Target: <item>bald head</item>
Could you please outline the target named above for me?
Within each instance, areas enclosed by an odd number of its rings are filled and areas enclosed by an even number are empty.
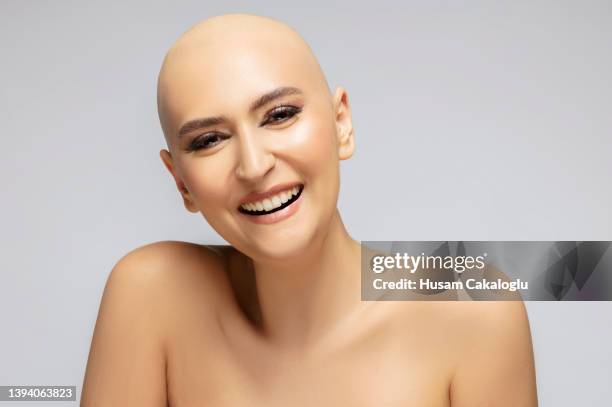
[[[204,113],[219,115],[245,102],[245,95],[255,96],[280,86],[298,87],[306,92],[316,93],[331,100],[330,89],[319,64],[307,43],[296,31],[282,22],[268,18],[249,14],[226,14],[207,19],[190,28],[172,45],[165,57],[158,77],[157,100],[159,117],[164,134],[169,145],[175,140],[181,122],[195,115],[199,116]]]

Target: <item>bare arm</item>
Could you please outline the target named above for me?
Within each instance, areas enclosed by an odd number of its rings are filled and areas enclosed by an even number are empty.
[[[537,397],[534,359],[529,325],[524,305],[520,300],[513,302],[491,302],[461,303],[460,306],[470,307],[467,313],[469,317],[465,324],[461,354],[451,387],[451,407],[537,407]]]
[[[151,249],[145,246],[127,255],[118,262],[110,274],[105,287],[95,327],[85,375],[80,407],[112,406],[167,406],[163,318],[163,311],[159,300],[164,298],[161,288],[163,280],[157,269],[160,265],[151,259]]]

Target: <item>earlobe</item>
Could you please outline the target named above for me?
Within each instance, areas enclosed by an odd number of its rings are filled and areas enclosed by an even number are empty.
[[[353,155],[354,149],[354,132],[348,95],[345,89],[341,87],[337,87],[334,97],[334,108],[337,134],[338,148],[338,155],[340,160],[344,160],[349,158]]]
[[[164,164],[164,165],[171,174],[174,179],[176,185],[183,199],[185,208],[190,212],[197,213],[198,211],[189,196],[189,192],[185,185],[176,172],[175,172],[173,164],[171,155],[169,151],[162,149],[160,152],[160,156]]]
[[[353,131],[352,128],[346,138],[346,142],[343,143],[339,145],[339,159],[341,160],[345,160],[353,156],[355,146],[354,145],[354,140]]]

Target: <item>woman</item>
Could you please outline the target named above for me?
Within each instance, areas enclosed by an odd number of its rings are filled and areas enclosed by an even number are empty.
[[[102,299],[89,356],[81,400],[83,406],[454,406],[533,406],[537,405],[531,340],[525,311],[521,302],[361,302],[360,297],[360,244],[348,235],[336,207],[339,189],[339,162],[353,155],[354,138],[347,92],[339,86],[332,94],[318,63],[303,39],[283,23],[254,15],[232,14],[210,18],[187,31],[167,53],[158,80],[158,105],[161,125],[169,148],[160,152],[189,212],[200,213],[231,246],[213,247],[181,242],[160,242],[136,249],[120,260],[111,272]]]

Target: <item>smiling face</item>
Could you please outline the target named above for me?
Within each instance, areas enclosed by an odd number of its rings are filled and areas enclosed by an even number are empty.
[[[202,213],[211,226],[229,243],[254,259],[271,260],[295,256],[326,234],[335,214],[339,188],[339,160],[350,157],[353,150],[353,134],[347,95],[341,87],[332,96],[318,64],[303,40],[287,26],[273,20],[249,15],[226,15],[208,20],[185,34],[169,52],[160,73],[158,88],[159,115],[170,152],[162,150],[161,157],[173,176],[189,211]]]

